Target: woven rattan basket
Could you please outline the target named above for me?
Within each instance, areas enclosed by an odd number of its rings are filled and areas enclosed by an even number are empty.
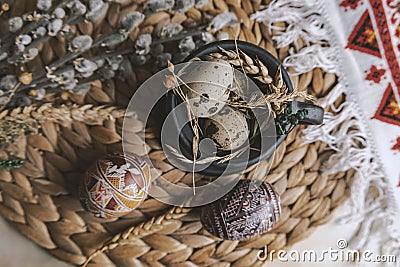
[[[264,179],[275,186],[282,199],[282,218],[272,231],[262,236],[243,242],[221,240],[212,236],[203,229],[199,219],[199,210],[171,207],[149,197],[137,210],[122,218],[113,220],[99,219],[84,211],[78,200],[77,187],[88,163],[106,153],[121,150],[121,130],[124,111],[134,90],[153,73],[154,69],[141,67],[128,77],[93,83],[91,90],[85,98],[70,95],[69,99],[74,105],[58,107],[48,104],[39,108],[18,109],[1,114],[3,118],[35,119],[40,127],[39,134],[20,137],[17,142],[8,147],[15,155],[25,159],[24,166],[18,169],[0,171],[0,214],[24,235],[59,259],[76,265],[99,266],[257,266],[265,264],[257,259],[257,252],[266,245],[275,250],[284,248],[306,237],[318,226],[327,222],[335,210],[349,196],[349,186],[353,172],[342,172],[327,176],[321,174],[321,164],[334,153],[322,142],[306,144],[301,141],[301,127],[296,128],[278,149],[270,172]],[[184,14],[161,12],[148,16],[140,26],[132,32],[126,44],[130,46],[140,32],[151,32],[172,20],[189,28],[200,24],[206,19],[228,10],[234,12],[242,23],[225,29],[231,37],[256,44],[266,49],[282,61],[287,56],[289,47],[276,50],[271,38],[274,34],[264,26],[249,19],[249,15],[269,3],[260,1],[220,0],[211,1],[200,9],[192,8]],[[138,131],[132,136],[132,146],[137,154],[144,153],[144,148],[135,145],[134,139],[146,136],[150,157],[165,179],[175,183],[191,180],[191,175],[174,168],[166,160],[160,146],[149,129],[146,133]],[[81,23],[77,28],[79,33],[96,35],[110,31],[118,20],[118,16],[130,10],[141,10],[144,1],[125,1],[124,4],[111,3],[107,16],[94,25],[90,23]],[[307,89],[318,98],[326,95],[336,83],[336,77],[319,69],[315,69],[300,76],[292,76],[294,86]],[[28,68],[39,68],[64,52],[60,47],[66,47],[61,38],[42,45],[40,56]],[[9,12],[2,15],[5,19],[35,8],[32,1],[14,1]],[[143,122],[137,121],[139,130]],[[253,175],[251,168],[246,175]],[[300,47],[303,42],[299,39]]]

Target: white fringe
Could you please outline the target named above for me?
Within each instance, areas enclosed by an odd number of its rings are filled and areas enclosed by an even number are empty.
[[[271,2],[267,9],[259,11],[252,15],[252,19],[259,21],[262,21],[268,25],[270,30],[277,30],[281,31],[281,34],[272,38],[278,42],[278,48],[284,47],[290,44],[297,42],[298,38],[302,38],[308,45],[312,43],[317,44],[328,42],[325,38],[327,37],[326,31],[322,26],[322,21],[320,18],[320,14],[314,11],[311,7],[314,3],[314,1],[309,1],[308,5],[304,0],[282,0],[276,1]],[[290,25],[286,28],[280,27],[272,24],[278,22],[288,23],[286,24]]]
[[[336,73],[339,78],[339,84],[323,99],[318,102],[323,106],[332,108],[336,115],[326,112],[323,126],[311,126],[304,130],[304,140],[310,143],[318,140],[324,142],[336,152],[323,166],[325,174],[355,169],[350,199],[352,210],[346,215],[338,220],[342,223],[355,222],[359,224],[359,229],[351,241],[351,248],[361,250],[365,249],[373,236],[377,236],[382,254],[400,255],[400,235],[399,228],[396,224],[400,217],[392,189],[386,178],[381,165],[371,152],[375,150],[372,143],[370,132],[357,103],[353,99],[351,91],[348,87],[346,78],[341,68],[341,59],[330,26],[327,22],[327,14],[323,6],[323,0],[310,1],[302,0],[273,0],[267,9],[254,13],[252,18],[269,26],[270,30],[278,30],[278,35],[272,38],[277,42],[278,47],[284,47],[290,44],[294,44],[298,53],[290,49],[291,54],[283,63],[285,67],[293,67],[298,75],[309,71],[316,67],[321,67],[324,71]],[[343,94],[347,95],[346,101],[337,108],[332,104]],[[296,42],[299,37],[306,41],[307,46],[298,51]],[[278,27],[274,24],[279,22],[285,22],[289,24],[288,28]],[[329,47],[320,45],[330,43]],[[361,148],[356,142],[361,143]]]
[[[335,72],[337,68],[337,55],[335,50],[331,47],[325,47],[318,45],[313,45],[302,48],[298,53],[294,53],[293,49],[289,49],[290,56],[286,57],[283,63],[285,67],[292,67],[298,74],[307,73],[310,69],[318,67],[322,69],[327,72]]]

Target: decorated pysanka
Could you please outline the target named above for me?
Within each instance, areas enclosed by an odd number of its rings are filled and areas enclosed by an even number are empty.
[[[127,214],[139,206],[142,201],[146,198],[150,180],[149,167],[143,159],[133,154],[119,152],[121,153],[108,154],[103,158],[96,161],[87,171],[80,187],[80,199],[83,207],[88,211],[101,218],[112,218],[122,216]]]
[[[224,239],[233,240],[244,240],[261,235],[272,229],[281,216],[281,208],[280,197],[271,185],[267,183],[263,183],[258,187],[252,187],[249,180],[241,180],[232,190],[220,199],[210,204],[203,207],[200,218],[203,226],[207,231],[216,236]]]

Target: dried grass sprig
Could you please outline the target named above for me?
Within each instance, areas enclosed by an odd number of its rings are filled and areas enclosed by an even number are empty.
[[[254,79],[258,80],[268,86],[268,93],[264,94],[262,98],[255,95],[251,97],[247,102],[241,99],[238,95],[242,95],[244,88],[234,76],[234,86],[230,92],[241,91],[241,93],[232,96],[227,100],[222,103],[245,112],[248,109],[267,105],[275,117],[280,114],[286,107],[287,103],[298,98],[302,98],[313,102],[316,99],[305,90],[300,90],[296,88],[292,92],[288,92],[287,87],[283,80],[281,67],[280,65],[274,78],[270,77],[268,68],[258,59],[253,59],[236,46],[236,50],[227,50],[220,48],[221,52],[214,53],[207,55],[204,59],[209,61],[224,60],[230,63],[234,67],[240,68],[245,75],[246,79],[246,83],[244,87],[248,87],[248,75],[252,75]],[[200,139],[200,129],[198,121],[191,108],[188,97],[182,89],[180,84],[193,93],[200,95],[181,79],[179,74],[184,72],[185,68],[175,75],[173,64],[170,62],[168,67],[172,75],[167,75],[164,81],[164,85],[169,89],[171,89],[186,103],[188,115],[190,119],[190,125],[194,134],[192,151],[194,158],[193,160],[189,159],[184,156],[176,149],[167,144],[166,146],[174,156],[183,162],[193,164],[193,189],[194,187],[194,176],[195,164],[204,164],[216,161],[220,163],[224,163],[241,154],[249,148],[244,147],[229,154],[224,156],[218,156],[216,155],[197,160],[198,143]],[[260,130],[260,126],[257,123],[253,132],[253,136],[249,137],[251,141]],[[218,102],[223,102],[213,98],[209,96],[209,99]],[[191,60],[196,61],[200,60],[198,57]]]
[[[254,78],[267,86],[269,93],[265,94],[263,99],[252,99],[246,102],[241,100],[229,99],[225,102],[229,105],[236,108],[252,108],[270,103],[274,116],[281,113],[285,108],[287,103],[301,97],[306,100],[314,102],[316,101],[315,97],[307,93],[306,89],[300,91],[298,88],[294,88],[293,92],[288,92],[287,87],[283,80],[281,68],[280,65],[274,79],[269,74],[268,68],[257,58],[254,60],[245,53],[239,49],[233,50],[227,50],[220,48],[221,52],[213,53],[205,57],[205,60],[210,60],[221,59],[227,61],[232,65],[241,69],[245,74],[254,76],[251,78]]]
[[[218,156],[216,155],[197,160],[201,130],[198,120],[189,104],[189,99],[182,89],[181,85],[185,87],[186,89],[199,95],[198,92],[194,91],[185,81],[180,78],[180,74],[186,69],[184,68],[177,74],[175,74],[173,65],[170,61],[168,64],[168,68],[172,75],[167,75],[164,81],[164,85],[169,89],[172,89],[176,95],[180,97],[186,104],[187,110],[187,114],[190,121],[190,125],[193,132],[192,149],[193,160],[191,160],[182,155],[178,150],[167,144],[166,146],[172,154],[183,162],[187,163],[192,164],[192,177],[193,191],[195,196],[195,168],[196,164],[204,164],[209,163],[215,161],[222,163],[226,162],[240,155],[247,149],[244,147],[227,155],[223,156]],[[216,101],[221,103],[226,104],[225,102],[209,97],[210,100]]]
[[[188,208],[174,207],[165,213],[152,218],[137,225],[131,227],[122,232],[115,235],[101,247],[92,252],[81,266],[84,267],[88,266],[93,259],[100,254],[114,249],[119,246],[122,246],[132,244],[136,238],[142,238],[154,234],[163,229],[167,226],[183,217],[189,213],[192,210]]]
[[[241,154],[246,150],[244,149],[240,149],[229,154],[224,156],[219,156],[215,155],[210,157],[202,158],[204,159],[194,161],[187,158],[181,154],[178,150],[171,146],[167,144],[166,145],[166,146],[174,156],[175,156],[180,160],[185,163],[194,164],[194,163],[199,164],[205,164],[217,161],[220,163],[224,163]]]
[[[115,107],[110,107],[102,106],[94,107],[90,105],[79,106],[75,105],[69,107],[65,106],[55,107],[48,103],[40,107],[30,106],[15,109],[10,111],[6,110],[0,114],[0,147],[14,141],[21,134],[30,135],[28,134],[37,133],[41,123],[46,122],[56,122],[67,127],[74,121],[78,121],[83,122],[89,125],[102,125],[103,121],[109,119],[120,118],[124,116],[125,112],[122,110]]]
[[[175,81],[178,81],[174,84],[178,86],[172,88],[175,93],[186,103],[187,113],[189,120],[190,125],[194,134],[192,142],[192,152],[193,156],[192,171],[193,193],[196,194],[195,189],[195,179],[194,175],[195,171],[196,161],[198,154],[198,146],[200,138],[200,129],[198,119],[194,114],[193,110],[189,104],[189,100],[187,96],[183,91],[180,85],[181,84],[187,88],[193,91],[179,76],[175,74],[174,69],[172,62],[168,62],[168,69],[171,73]]]

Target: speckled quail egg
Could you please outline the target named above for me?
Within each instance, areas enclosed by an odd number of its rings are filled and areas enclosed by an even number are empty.
[[[196,117],[205,118],[210,117],[218,113],[225,105],[224,101],[228,100],[229,94],[229,89],[216,85],[212,84],[202,83],[194,83],[189,85],[190,89],[186,88],[185,92],[188,98],[191,109]]]
[[[196,117],[209,117],[215,115],[225,106],[224,102],[229,98],[230,89],[232,86],[234,77],[232,68],[228,62],[221,60],[216,62],[195,62],[183,79],[190,88],[185,88],[184,90],[186,95],[190,100],[190,105],[193,112]]]
[[[185,72],[181,77],[185,82],[187,84],[200,82],[204,83],[215,84],[227,88],[231,87],[233,82],[234,76],[234,70],[228,62],[224,60],[218,59],[214,61],[196,61],[190,64]]]
[[[244,114],[239,111],[226,106],[219,113],[215,115],[211,118],[206,121],[204,125],[205,129],[205,135],[215,141],[218,145],[221,150],[234,150],[242,146],[248,139],[249,134],[249,130],[247,122]]]

